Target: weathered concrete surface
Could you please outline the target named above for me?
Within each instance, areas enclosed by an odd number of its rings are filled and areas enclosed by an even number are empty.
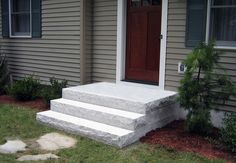
[[[26,149],[26,145],[23,141],[19,140],[8,140],[5,144],[0,146],[0,153],[7,154],[13,154],[21,151],[25,151]]]
[[[39,145],[41,150],[43,150],[52,151],[66,148],[70,148],[74,146],[77,142],[76,140],[70,137],[57,133],[50,133],[40,137],[37,141],[37,142]]]
[[[44,161],[53,159],[57,159],[60,158],[56,155],[49,153],[47,154],[32,155],[27,155],[21,156],[21,157],[16,160],[18,161]]]

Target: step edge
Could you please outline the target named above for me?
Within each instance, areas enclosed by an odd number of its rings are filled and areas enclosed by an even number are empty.
[[[115,115],[120,117],[129,119],[134,120],[141,118],[142,118],[146,115],[145,114],[137,113],[129,111],[122,110],[113,108],[111,108],[99,105],[94,104],[90,104],[85,102],[76,101],[62,98],[60,99],[51,100],[51,103],[58,103],[66,105],[73,106],[77,108],[85,109],[98,112],[102,112],[103,113]],[[79,106],[79,104],[86,105],[88,106]],[[100,109],[95,109],[92,107],[97,107]],[[67,102],[73,102],[72,104],[68,103]],[[131,113],[131,116],[128,116],[126,115],[130,115]],[[105,110],[101,109],[104,108],[105,108]],[[111,112],[107,111],[110,110]],[[66,102],[63,101],[68,101]]]
[[[110,145],[120,148],[122,148],[135,142],[136,141],[138,140],[132,138],[135,137],[135,132],[134,132],[121,136],[116,135],[99,130],[89,128],[86,126],[81,126],[80,125],[78,129],[76,124],[66,121],[60,120],[62,119],[57,119],[53,117],[49,117],[49,118],[49,120],[45,120],[45,118],[48,118],[48,117],[43,115],[40,115],[36,117],[37,121],[42,124],[47,126],[61,130],[65,132],[67,132],[85,137]],[[64,123],[64,125],[60,125],[63,123]]]
[[[69,123],[72,123],[79,126],[84,126],[90,128],[94,130],[96,130],[114,135],[117,136],[121,136],[119,137],[123,136],[133,133],[134,131],[121,128],[105,124],[98,122],[85,119],[76,117],[69,115],[68,115],[61,113],[56,112],[49,110],[50,111],[46,111],[37,113],[37,117],[38,115],[41,116],[46,116],[50,118],[59,119],[63,121],[65,121]],[[100,128],[99,130],[96,128],[98,127],[87,126],[83,124],[72,122],[72,119],[76,119],[80,121],[83,121],[95,124],[99,126],[99,125],[104,127],[108,127],[109,128],[108,130],[104,130]],[[125,132],[124,134],[120,134],[120,135],[115,132],[109,132],[112,130],[120,130],[120,132]],[[64,120],[57,117],[58,116],[63,116],[69,118],[66,120]],[[49,114],[54,114],[57,116],[52,116]]]

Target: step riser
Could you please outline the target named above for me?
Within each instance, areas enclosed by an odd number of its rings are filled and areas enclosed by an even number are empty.
[[[161,128],[174,121],[175,120],[177,119],[175,117],[171,115],[172,116],[168,116],[162,119],[163,120],[158,120],[150,122],[149,124],[135,131],[135,134],[138,138],[138,140],[142,137],[146,135],[148,132]]]
[[[142,114],[146,113],[147,107],[146,105],[138,102],[133,102],[122,99],[113,98],[111,97],[101,96],[94,94],[90,94],[82,92],[78,92],[66,89],[63,89],[63,93],[62,98],[66,99],[71,100],[88,103],[103,106],[118,109]]]
[[[111,134],[102,132],[103,131],[96,130],[82,126],[76,125],[65,121],[50,117],[44,115],[40,115],[40,113],[38,113],[36,118],[39,122],[51,127],[57,128],[57,129],[76,134],[90,138],[100,142],[120,148],[122,148],[133,143],[137,141],[142,137],[146,135],[148,132],[162,127],[175,120],[176,120],[175,113],[171,113],[160,119],[156,118],[158,119],[150,121],[147,125],[142,127],[127,135],[121,137],[116,135]]]
[[[90,138],[106,144],[115,146],[119,148],[121,148],[130,144],[131,144],[139,139],[137,137],[135,140],[134,136],[134,133],[129,134],[121,137],[107,133],[97,130],[93,130],[93,129],[82,126],[76,125],[69,122],[67,122],[43,115],[37,114],[37,118],[36,116],[37,121],[48,126],[56,128],[60,130],[76,134]]]
[[[157,121],[155,120],[157,120],[161,121],[167,117],[173,117],[173,119],[176,119],[177,117],[176,103],[173,103],[173,104],[163,107],[157,109],[157,110],[150,112],[148,112],[145,116],[145,120],[146,118],[147,124],[149,124],[155,122]]]
[[[132,119],[115,115],[88,109],[66,104],[60,103],[56,101],[51,101],[51,110],[54,111],[65,114],[73,116],[80,118],[86,119],[114,126],[130,130],[134,130],[145,125],[145,117],[143,117],[136,119]]]

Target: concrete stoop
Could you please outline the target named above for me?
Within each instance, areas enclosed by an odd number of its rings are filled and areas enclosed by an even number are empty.
[[[121,148],[133,143],[150,131],[164,126],[177,118],[175,99],[177,94],[174,92],[155,89],[132,86],[128,86],[104,82],[68,88],[63,89],[63,94],[61,99],[51,100],[51,110],[49,111],[41,112],[37,114],[37,120],[42,123],[65,131],[81,135],[111,145]]]

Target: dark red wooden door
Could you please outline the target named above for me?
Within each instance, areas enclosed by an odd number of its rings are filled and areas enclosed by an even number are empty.
[[[127,23],[127,41],[126,64],[126,80],[149,83],[153,83],[158,84],[159,80],[160,51],[161,27],[161,0],[128,0]]]

